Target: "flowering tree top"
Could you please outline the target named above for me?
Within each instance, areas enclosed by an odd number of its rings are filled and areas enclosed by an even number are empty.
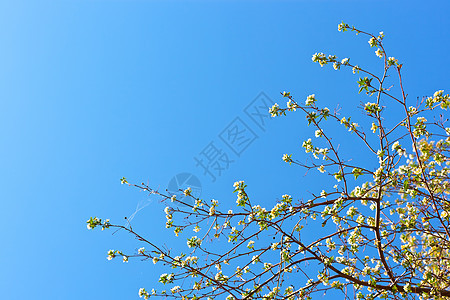
[[[448,197],[450,190],[449,173],[450,128],[445,127],[445,115],[450,103],[450,96],[440,90],[412,106],[408,102],[402,79],[402,66],[397,59],[388,55],[383,43],[384,32],[374,35],[342,23],[338,25],[339,32],[351,31],[366,37],[383,67],[380,75],[365,69],[362,63],[354,64],[347,58],[339,59],[334,55],[315,53],[311,59],[322,67],[331,64],[335,70],[348,68],[360,76],[357,81],[359,93],[364,92],[369,99],[361,108],[364,115],[358,123],[350,116],[341,116],[338,112],[319,106],[320,98],[314,94],[305,97],[303,101],[296,101],[289,91],[280,94],[287,101],[284,107],[275,103],[269,112],[273,118],[301,112],[306,116],[307,125],[315,128],[315,136],[303,141],[302,147],[311,160],[296,159],[293,154],[284,154],[281,159],[289,164],[329,176],[336,184],[332,187],[325,186],[303,202],[304,195],[284,195],[270,207],[266,208],[253,201],[244,181],[234,183],[237,209],[223,211],[218,200],[207,200],[195,198],[189,189],[184,190],[185,196],[193,198],[193,204],[177,199],[175,195],[159,192],[144,184],[131,184],[123,177],[120,182],[160,196],[166,203],[166,227],[178,237],[186,239],[186,247],[182,249],[167,249],[155,244],[133,230],[131,226],[116,225],[96,217],[88,219],[87,228],[117,228],[127,231],[143,244],[134,254],[111,249],[106,257],[111,260],[120,255],[125,263],[131,258],[139,258],[166,265],[168,272],[160,275],[159,283],[168,288],[139,289],[139,296],[148,299],[152,296],[187,299],[310,299],[314,294],[332,290],[342,293],[342,298],[371,299],[379,298],[388,299],[445,299],[450,298],[450,203]],[[327,124],[343,127],[360,142],[354,149],[370,153],[363,164],[352,163],[351,153],[341,153],[334,137],[327,132]],[[316,228],[321,227],[314,236],[301,234],[307,228]],[[203,243],[207,239],[215,243]]]

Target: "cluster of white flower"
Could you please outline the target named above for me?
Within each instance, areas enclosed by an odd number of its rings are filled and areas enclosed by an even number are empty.
[[[353,197],[359,197],[363,196],[364,192],[364,191],[361,187],[357,186],[352,190],[351,195]]]
[[[271,210],[269,217],[269,219],[273,220],[274,219],[280,215],[281,213],[285,211],[287,207],[285,203],[277,203]]]
[[[271,114],[271,117],[275,117],[281,114],[280,108],[278,104],[276,103],[269,109],[269,113]]]
[[[164,283],[162,284],[172,283],[174,279],[174,275],[173,273],[169,274],[165,273],[160,275],[159,282]]]
[[[350,125],[346,127],[348,127],[348,131],[356,131],[357,129],[358,126],[359,128],[359,124],[354,122],[350,123],[352,124],[348,124]]]
[[[252,207],[252,211],[250,213],[248,217],[248,221],[250,222],[252,220],[256,218],[265,216],[267,212],[267,210],[259,205],[256,205]]]
[[[312,57],[312,61],[315,62],[317,62],[322,66],[326,64],[327,64],[326,55],[323,53],[322,53],[318,52],[320,53],[315,53]]]
[[[323,135],[323,131],[319,129],[315,131],[315,137],[322,137]]]
[[[188,188],[183,191],[185,192],[183,192],[185,196],[190,196],[191,194],[192,190],[189,186]]]
[[[236,190],[240,189],[244,189],[245,187],[245,182],[243,181],[236,181],[233,185],[235,189]]]
[[[291,164],[293,162],[292,157],[292,153],[291,155],[285,154],[284,154],[282,158],[283,161]]]
[[[289,97],[290,96],[290,92],[283,91],[282,95],[284,96],[282,97]]]
[[[335,179],[339,182],[344,178],[342,173],[340,169],[339,171],[333,174]]]
[[[319,149],[313,153],[314,157],[317,159],[318,159],[317,155],[319,154],[322,155],[322,159],[324,160],[326,159],[329,152],[329,149],[327,148],[321,148]]]
[[[427,119],[423,117],[417,117],[417,120],[414,126],[413,134],[416,138],[417,137],[424,135],[427,135],[428,133],[426,129],[427,125],[426,126]]]
[[[194,290],[201,290],[202,286],[202,283],[200,282],[194,282],[193,289]]]
[[[356,207],[352,206],[347,210],[347,215],[351,218],[353,219],[354,216],[358,214],[358,209]]]
[[[178,256],[175,256],[173,259],[172,264],[172,268],[175,268],[180,267],[184,265],[185,265],[185,264],[183,260],[184,254]]]
[[[383,56],[383,52],[379,47],[375,52],[376,56],[380,58],[384,57]]]
[[[257,255],[256,255],[252,257],[252,264],[256,264],[256,263],[260,262],[260,257]]]
[[[282,202],[289,204],[292,202],[292,197],[289,195],[286,194],[282,196]]]
[[[223,274],[222,271],[220,271],[217,273],[216,274],[214,278],[217,281],[227,281],[229,277]]]
[[[284,248],[280,250],[280,255],[281,261],[286,262],[288,262],[290,259],[291,258],[289,249]]]
[[[172,294],[173,294],[177,293],[181,291],[181,287],[179,286],[174,286],[174,287],[170,289]]]
[[[244,181],[238,181],[233,184],[235,189],[234,192],[237,192],[237,198],[236,202],[237,206],[245,206],[246,202],[247,202],[248,198],[245,192],[245,190],[246,186]]]
[[[298,105],[294,102],[291,100],[290,99],[287,103],[287,107],[289,111],[296,111],[296,110],[298,107]]]
[[[195,203],[192,209],[194,211],[198,210],[196,209],[204,206],[204,205],[203,201],[201,199],[197,199],[196,198]]]
[[[434,106],[434,104],[441,102],[443,99],[444,101],[443,92],[445,91],[441,90],[438,90],[440,91],[436,91],[432,97],[427,97],[426,102],[426,106],[430,108]],[[445,96],[448,97],[448,95]]]
[[[375,218],[373,217],[368,217],[366,220],[367,225],[371,226],[375,226]]]
[[[140,298],[144,297],[144,299],[149,299],[150,295],[145,289],[146,288],[140,288],[139,291],[139,296]]]
[[[372,268],[370,266],[366,265],[365,266],[362,270],[361,273],[361,275],[365,276],[370,275],[371,275],[371,272]]]
[[[244,272],[243,273],[243,269],[239,268],[241,267],[239,266],[236,267],[236,271],[235,273],[236,277],[241,278],[239,279],[243,280],[242,276]]]
[[[274,287],[269,293],[263,296],[263,299],[275,299],[275,298],[277,295],[279,291],[279,287]]]
[[[439,90],[437,91],[433,94],[434,99],[435,98],[439,98],[443,97],[443,92],[445,91],[441,90]]]
[[[254,243],[256,243],[252,240],[250,240],[247,245],[247,248],[252,249],[254,248]]]
[[[310,94],[312,95],[307,96],[307,98],[305,102],[306,107],[307,106],[311,106],[315,104],[314,103],[316,102],[315,94]]]
[[[110,260],[112,260],[116,255],[116,251],[114,250],[109,250],[108,253],[107,259]]]
[[[310,137],[309,139],[305,141],[302,143],[302,147],[305,148],[305,152],[308,153],[312,152],[314,149],[311,139]]]
[[[332,241],[332,239],[331,238],[327,238],[326,241],[327,248],[330,250],[334,250],[336,247],[336,243]]]
[[[187,240],[187,244],[189,248],[193,248],[198,247],[201,245],[201,239],[196,236],[195,236],[191,237],[191,238]]]
[[[294,291],[294,288],[291,286],[290,286],[286,288],[284,294],[290,296],[290,293],[291,295]],[[290,299],[289,297],[288,299]]]
[[[325,173],[325,169],[323,165],[321,165],[317,168],[319,172],[324,173]]]
[[[358,249],[358,245],[362,240],[361,234],[361,230],[358,226],[358,228],[355,228],[350,234],[347,240],[347,243],[351,246],[351,250],[352,252],[356,252]]]
[[[340,68],[340,64],[341,66],[340,62],[337,62],[337,61],[333,63],[333,67],[335,70],[339,70]]]
[[[416,107],[410,106],[408,109],[408,114],[411,116],[415,115],[418,112]]]
[[[198,257],[196,256],[187,256],[185,259],[184,263],[182,264],[185,265],[192,264],[196,264],[198,261]]]
[[[378,42],[376,38],[375,37],[371,37],[369,41],[368,42],[371,47],[376,47],[378,44]]]
[[[110,227],[111,226],[109,218],[104,221],[96,217],[92,217],[88,220],[87,221],[87,229],[89,230],[93,229],[98,226],[101,226],[103,230]]]
[[[374,134],[378,128],[378,126],[374,123],[372,123],[371,130]]]
[[[379,182],[384,174],[384,168],[385,167],[381,166],[374,172],[373,176],[374,180],[378,182],[378,180]]]
[[[265,262],[263,265],[263,269],[266,270],[268,270],[272,268],[272,264],[270,263]]]
[[[381,109],[377,103],[367,102],[364,107],[364,110],[368,112],[370,114],[375,114],[380,111],[381,111]]]
[[[87,229],[94,229],[97,225],[101,224],[101,219],[100,219],[96,217],[92,218],[91,216],[90,220],[87,221],[88,225],[87,223]]]
[[[345,29],[349,26],[343,22],[339,24],[338,25],[338,31],[345,31]]]
[[[438,103],[436,102],[441,102],[440,107],[445,110],[447,110],[450,106],[450,96],[449,94],[443,95],[444,91],[442,90],[438,90],[440,91],[436,91],[433,96],[433,102]]]
[[[422,124],[428,121],[427,120],[427,119],[423,117],[417,117],[417,123],[422,123]]]
[[[402,148],[399,142],[400,141],[397,141],[392,144],[392,151],[396,151],[399,156],[405,156],[405,157],[407,156],[406,149]]]
[[[274,250],[276,250],[278,247],[279,243],[277,241],[276,243],[272,243],[271,245],[271,249]]]
[[[387,61],[387,63],[390,67],[392,65],[396,65],[398,64],[398,60],[393,57],[389,57]]]
[[[320,281],[325,287],[328,283],[328,276],[324,273],[326,272],[319,272],[317,276],[318,281]]]
[[[239,231],[236,227],[232,227],[230,231],[228,242],[232,242],[236,241],[237,238],[240,232]]]
[[[165,214],[167,215],[171,214],[171,208],[170,207],[166,207],[164,210]]]

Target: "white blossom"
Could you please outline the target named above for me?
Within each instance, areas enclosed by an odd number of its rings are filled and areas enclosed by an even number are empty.
[[[305,102],[306,107],[307,106],[310,106],[314,104],[316,100],[315,95],[316,94],[312,94],[308,96]]]

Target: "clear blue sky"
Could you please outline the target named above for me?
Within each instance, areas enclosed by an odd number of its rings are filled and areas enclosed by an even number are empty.
[[[284,193],[292,193],[297,199],[316,186],[305,187],[303,170],[288,167],[280,159],[284,152],[301,154],[300,142],[311,134],[301,114],[267,123],[264,131],[249,119],[244,110],[262,90],[275,102],[280,102],[279,92],[287,90],[300,100],[313,92],[331,108],[338,104],[349,114],[364,97],[356,93],[356,77],[348,71],[339,72],[313,64],[310,55],[319,51],[346,56],[372,67],[377,60],[365,38],[337,32],[337,24],[343,20],[371,32],[385,31],[388,52],[403,62],[407,91],[412,99],[430,94],[439,89],[449,90],[450,4],[445,1],[107,1],[40,1],[4,0],[0,2],[0,192],[1,210],[0,227],[0,299],[138,299],[137,292],[141,286],[151,287],[162,270],[150,263],[135,261],[124,264],[119,261],[106,261],[106,254],[109,249],[133,250],[141,246],[127,235],[87,231],[85,221],[90,216],[108,217],[114,222],[123,222],[123,217],[132,215],[138,204],[150,204],[134,216],[135,228],[156,241],[177,245],[172,234],[163,229],[163,205],[136,190],[120,185],[119,179],[124,176],[133,182],[147,182],[164,190],[172,176],[182,172],[194,173],[201,181],[205,198],[213,197],[233,206],[232,184],[236,180],[247,180],[254,195],[263,203],[272,203]],[[221,145],[234,161],[214,182],[197,167],[194,160],[211,142]],[[249,127],[257,138],[238,156],[221,143],[220,134],[237,117]]]

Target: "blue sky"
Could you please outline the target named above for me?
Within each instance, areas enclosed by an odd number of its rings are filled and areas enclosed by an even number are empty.
[[[146,262],[132,261],[127,264],[106,261],[106,254],[109,249],[133,250],[141,246],[127,235],[87,231],[85,221],[93,215],[119,222],[133,214],[138,204],[149,204],[134,216],[136,229],[155,240],[176,246],[178,242],[164,230],[163,205],[136,190],[120,185],[119,179],[124,176],[131,182],[146,182],[163,190],[174,175],[185,171],[196,175],[202,183],[202,197],[218,199],[233,206],[232,183],[237,180],[247,180],[254,197],[269,204],[286,192],[302,198],[305,192],[319,187],[314,181],[305,188],[304,171],[284,164],[280,157],[285,153],[302,154],[301,141],[311,135],[312,129],[305,126],[304,118],[301,114],[268,122],[263,130],[249,119],[243,110],[263,91],[272,101],[282,103],[278,92],[289,91],[299,100],[314,92],[329,107],[340,105],[345,113],[358,113],[356,106],[366,97],[357,94],[355,76],[348,71],[336,71],[313,64],[310,56],[316,52],[333,53],[379,70],[378,61],[365,38],[337,32],[337,24],[343,20],[371,32],[385,31],[387,50],[404,64],[405,85],[412,101],[440,89],[448,90],[450,20],[447,15],[450,5],[446,1],[119,1],[0,1],[0,198],[2,210],[0,237],[0,297],[4,299],[135,299],[140,286],[151,287],[162,270]],[[194,160],[211,141],[221,145],[234,161],[214,182],[196,165]],[[238,156],[221,143],[219,135],[238,116],[259,137]]]

